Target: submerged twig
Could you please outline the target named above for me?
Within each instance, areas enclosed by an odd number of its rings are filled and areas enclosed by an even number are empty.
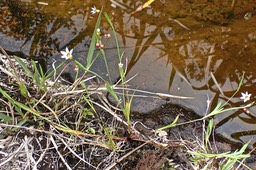
[[[190,31],[190,28],[189,28],[182,23],[176,19],[170,19],[172,20],[178,24],[182,27],[185,28],[185,29]]]
[[[210,72],[210,74],[216,86],[222,95],[224,96],[224,94],[216,79],[212,72]]]
[[[111,4],[112,2],[111,6],[115,8],[118,7],[124,10],[127,10],[127,6],[126,8],[123,4],[120,4],[122,3],[117,1],[117,0],[110,0]]]

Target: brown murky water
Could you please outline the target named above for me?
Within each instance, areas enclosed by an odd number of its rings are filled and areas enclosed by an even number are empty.
[[[215,0],[211,1],[201,0],[174,0],[170,1],[162,0],[156,0],[149,8],[131,15],[136,8],[146,1],[136,1],[112,0],[108,1],[54,0],[35,1],[27,0],[20,1],[14,0],[0,0],[1,9],[0,16],[0,45],[10,52],[25,57],[40,59],[48,63],[48,68],[54,60],[61,61],[59,52],[67,47],[74,48],[74,58],[84,63],[96,21],[98,16],[90,13],[92,7],[103,8],[111,17],[116,28],[121,48],[128,60],[128,77],[138,74],[130,83],[135,87],[146,90],[184,96],[195,97],[191,100],[172,99],[168,102],[182,105],[193,110],[200,115],[204,115],[207,108],[207,100],[211,100],[211,110],[215,107],[218,101],[228,102],[229,106],[238,106],[245,105],[240,98],[240,92],[248,92],[252,94],[251,100],[255,102],[256,84],[256,4],[256,0],[238,1],[232,15],[231,8],[231,0]],[[232,140],[245,142],[251,139],[256,143],[256,107],[250,107],[250,113],[246,113],[242,110],[224,113],[216,116],[216,132]],[[114,38],[105,41],[105,50],[109,61],[113,79],[117,78],[117,59]],[[165,102],[151,99],[136,99],[134,109],[142,113],[149,112]],[[239,93],[229,100],[237,88],[243,73],[245,73],[244,81]],[[94,69],[103,72],[104,61],[98,60]],[[103,20],[101,27],[102,32],[111,33],[108,24]],[[222,91],[217,88],[214,78],[218,83]]]

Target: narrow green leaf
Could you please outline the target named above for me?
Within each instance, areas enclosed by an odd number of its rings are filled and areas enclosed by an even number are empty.
[[[41,76],[39,72],[35,62],[33,61],[31,61],[31,63],[34,69],[33,78],[33,79],[39,87],[40,85],[41,87]]]
[[[236,160],[228,159],[227,161],[223,166],[222,170],[230,170],[234,164],[235,164]]]
[[[29,77],[33,78],[33,74],[29,68],[28,68],[27,64],[22,61],[21,58],[15,56],[15,59],[21,66]]]
[[[86,68],[89,69],[91,67],[93,55],[94,53],[95,47],[97,36],[97,30],[100,26],[101,20],[101,13],[100,13],[97,20],[93,34],[90,45],[88,53],[87,58]]]
[[[114,26],[110,18],[106,12],[104,12],[104,16],[112,28],[113,30],[114,28]]]
[[[111,149],[114,149],[116,145],[114,141],[111,136],[110,131],[108,128],[104,128],[104,130],[106,134],[109,141],[108,144]]]
[[[83,98],[90,107],[94,112],[95,114],[96,112],[96,111],[92,103],[89,99],[84,96],[83,97]],[[93,114],[93,113],[92,112],[92,114]]]
[[[205,137],[205,141],[206,145],[208,144],[211,133],[212,133],[213,125],[214,122],[213,119],[210,119],[209,123],[208,124]]]
[[[20,121],[17,125],[20,126],[24,125],[28,120],[29,119],[25,118],[24,119]]]
[[[114,34],[116,45],[118,47],[116,47],[118,55],[119,61],[123,60],[122,59],[121,52],[120,51],[119,44],[115,29],[113,24],[110,18],[106,12],[104,12],[104,16],[108,22],[112,29]]]
[[[28,120],[29,119],[25,118],[23,119],[16,125],[20,126],[24,125]],[[14,128],[11,129],[15,131],[19,129],[18,127],[14,127]]]
[[[12,103],[14,103],[14,100],[3,90],[0,86],[0,91],[2,95]]]
[[[20,82],[19,84],[18,82],[19,86],[20,92],[23,97],[28,98],[28,91],[26,87],[23,83]]]
[[[94,72],[90,70],[83,66],[80,62],[76,61],[75,62],[76,64],[79,68],[80,69],[86,72],[93,73],[91,74],[95,75],[100,79],[104,81],[104,80],[101,76]]]
[[[17,101],[14,101],[15,104],[19,107],[35,115],[35,116],[42,117],[41,115],[27,106]]]
[[[127,123],[130,129],[131,120],[130,122],[130,113],[131,103],[131,99],[130,101],[126,101],[124,108],[123,107],[122,111],[126,119]]]
[[[1,122],[8,122],[12,121],[12,117],[6,115],[2,113],[0,113],[0,116]]]
[[[170,124],[161,128],[157,129],[157,131],[161,131],[166,129],[171,128],[175,126],[176,126],[176,124],[179,118],[179,114],[178,116],[176,116],[175,120]]]
[[[109,80],[110,84],[112,84],[111,75],[110,73],[108,64],[105,53],[103,49],[100,49],[100,51],[103,57],[105,64],[105,68],[106,66],[107,73]]]
[[[107,90],[112,96],[116,101],[119,101],[118,97],[113,89],[113,87],[107,83],[105,83],[105,88],[106,86]]]

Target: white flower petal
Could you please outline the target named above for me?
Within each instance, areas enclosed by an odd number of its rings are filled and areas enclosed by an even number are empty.
[[[94,6],[95,7],[91,7],[91,13],[93,14],[97,13],[97,8]]]
[[[246,102],[250,100],[251,94],[250,94],[247,92],[243,93],[242,91],[241,95],[243,95],[239,98],[245,101],[243,102]]]
[[[72,55],[73,49],[69,50],[66,46],[66,50],[65,48],[66,51],[61,51],[62,56],[60,57],[65,59],[66,59],[66,60],[74,58],[73,57]]]
[[[120,67],[123,67],[123,63],[119,62],[121,63],[118,63],[119,68]]]

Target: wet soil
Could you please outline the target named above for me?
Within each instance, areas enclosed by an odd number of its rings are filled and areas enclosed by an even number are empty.
[[[127,135],[127,131],[121,126],[117,124],[115,128],[120,129],[116,135],[126,140],[120,141],[116,141],[117,145],[123,145],[118,152],[88,144],[83,141],[73,144],[72,148],[81,156],[90,157],[89,162],[93,167],[81,161],[75,156],[70,151],[64,144],[59,141],[57,136],[53,136],[58,144],[58,151],[64,156],[66,161],[72,169],[84,169],[93,170],[96,166],[99,169],[104,169],[112,163],[116,164],[114,169],[137,170],[157,170],[178,169],[176,170],[192,169],[190,159],[191,157],[186,150],[190,148],[194,149],[200,146],[198,144],[203,137],[203,121],[187,124],[171,128],[166,130],[168,139],[167,146],[164,147],[155,143],[149,143],[127,156],[125,154],[151,140],[154,136],[152,130],[165,126],[173,122],[177,115],[181,116],[177,123],[185,122],[200,118],[200,117],[190,110],[180,106],[172,104],[166,104],[144,115],[140,115],[137,113],[133,113],[132,119],[134,126],[143,136],[143,142],[138,138]],[[16,145],[6,146],[0,150],[3,152],[12,154],[11,153],[18,149],[21,144],[25,141],[29,141],[29,149],[33,150],[32,157],[37,161],[45,150],[47,150],[39,164],[37,166],[39,170],[48,169],[52,170],[67,169],[61,160],[53,145],[49,140],[50,134],[57,134],[62,136],[64,140],[66,135],[58,131],[52,131],[49,133],[34,132],[28,129],[22,129],[11,133],[2,133],[1,139],[15,140]],[[96,108],[100,115],[92,118],[87,118],[80,121],[87,123],[94,121],[90,126],[98,132],[102,131],[97,126],[100,121],[103,127],[113,123],[113,117],[99,108]],[[213,153],[219,153],[233,151],[238,149],[234,143],[226,143],[216,138],[212,138],[213,144]],[[24,154],[20,154],[7,164],[0,169],[6,170],[10,169],[26,169],[26,163],[21,164],[26,160]],[[67,125],[75,128],[75,123],[77,115],[72,113],[64,115],[59,118],[69,122]],[[33,125],[38,129],[42,129],[49,132],[50,128],[47,124],[41,125],[36,122],[30,122],[30,126]],[[246,160],[245,164],[251,167],[255,167],[254,156]],[[0,161],[6,158],[2,155]],[[119,161],[122,156],[126,157]],[[164,139],[159,138],[162,143]],[[219,165],[216,161],[215,167]],[[79,137],[75,140],[79,141]],[[16,164],[20,161],[20,165]]]

